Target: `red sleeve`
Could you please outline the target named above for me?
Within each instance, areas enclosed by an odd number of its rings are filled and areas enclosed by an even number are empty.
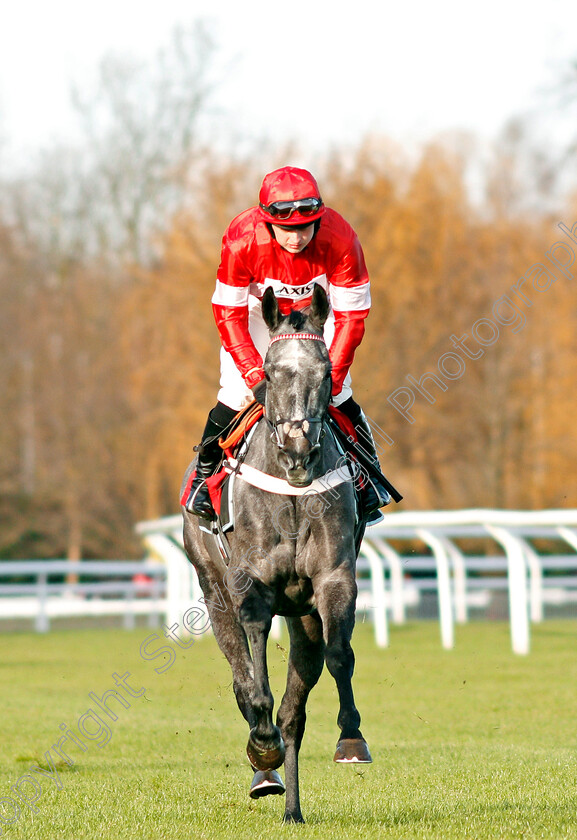
[[[217,275],[216,287],[212,299],[213,312],[223,348],[229,352],[249,388],[255,385],[264,378],[262,367],[263,361],[253,342],[248,329],[248,301],[249,287],[254,275],[250,269],[250,260],[251,240],[250,231],[243,234],[240,223],[235,219],[224,234],[221,253],[221,260]]]
[[[346,222],[343,237],[344,247],[329,277],[329,292],[335,319],[335,333],[329,352],[333,368],[333,395],[340,393],[345,378],[352,364],[355,352],[362,340],[365,328],[364,322],[371,306],[369,279],[363,252],[358,237]]]
[[[368,313],[368,309],[362,312],[350,313],[335,312],[335,334],[329,352],[332,364],[332,378],[333,384],[332,393],[334,397],[341,392],[345,378],[352,364],[355,352],[362,340],[365,328],[364,321]]]

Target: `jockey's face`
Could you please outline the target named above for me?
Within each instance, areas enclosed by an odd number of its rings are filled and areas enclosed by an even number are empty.
[[[315,222],[305,227],[293,227],[276,225],[272,225],[275,237],[279,245],[284,249],[291,253],[300,253],[311,241],[314,235],[315,229]]]

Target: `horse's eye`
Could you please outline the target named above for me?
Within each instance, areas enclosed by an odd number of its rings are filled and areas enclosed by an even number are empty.
[[[268,382],[270,382],[270,376],[265,370],[264,372],[265,380]]]

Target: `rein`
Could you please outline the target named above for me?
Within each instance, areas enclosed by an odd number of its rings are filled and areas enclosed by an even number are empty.
[[[233,423],[237,423],[227,437],[222,436],[219,440],[220,447],[225,450],[234,448],[244,437],[246,433],[264,414],[264,407],[259,403],[254,401],[246,408],[241,410],[234,419]]]

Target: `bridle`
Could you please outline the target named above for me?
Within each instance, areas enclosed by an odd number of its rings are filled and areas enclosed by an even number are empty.
[[[301,421],[288,421],[280,418],[275,425],[265,414],[264,417],[271,429],[271,437],[281,451],[285,451],[287,447],[287,439],[305,437],[311,446],[310,453],[320,448],[322,439],[325,433],[322,425],[324,420],[320,418],[305,419]]]
[[[287,444],[287,439],[305,437],[311,446],[311,453],[320,448],[322,439],[324,435],[323,418],[306,418],[297,422],[286,418],[278,418],[275,424],[266,416],[266,410],[264,416],[271,429],[271,437],[281,451],[285,451]],[[274,336],[270,339],[269,346],[277,342],[291,339],[319,341],[325,343],[323,337],[315,333],[305,332],[298,333],[284,333]]]

